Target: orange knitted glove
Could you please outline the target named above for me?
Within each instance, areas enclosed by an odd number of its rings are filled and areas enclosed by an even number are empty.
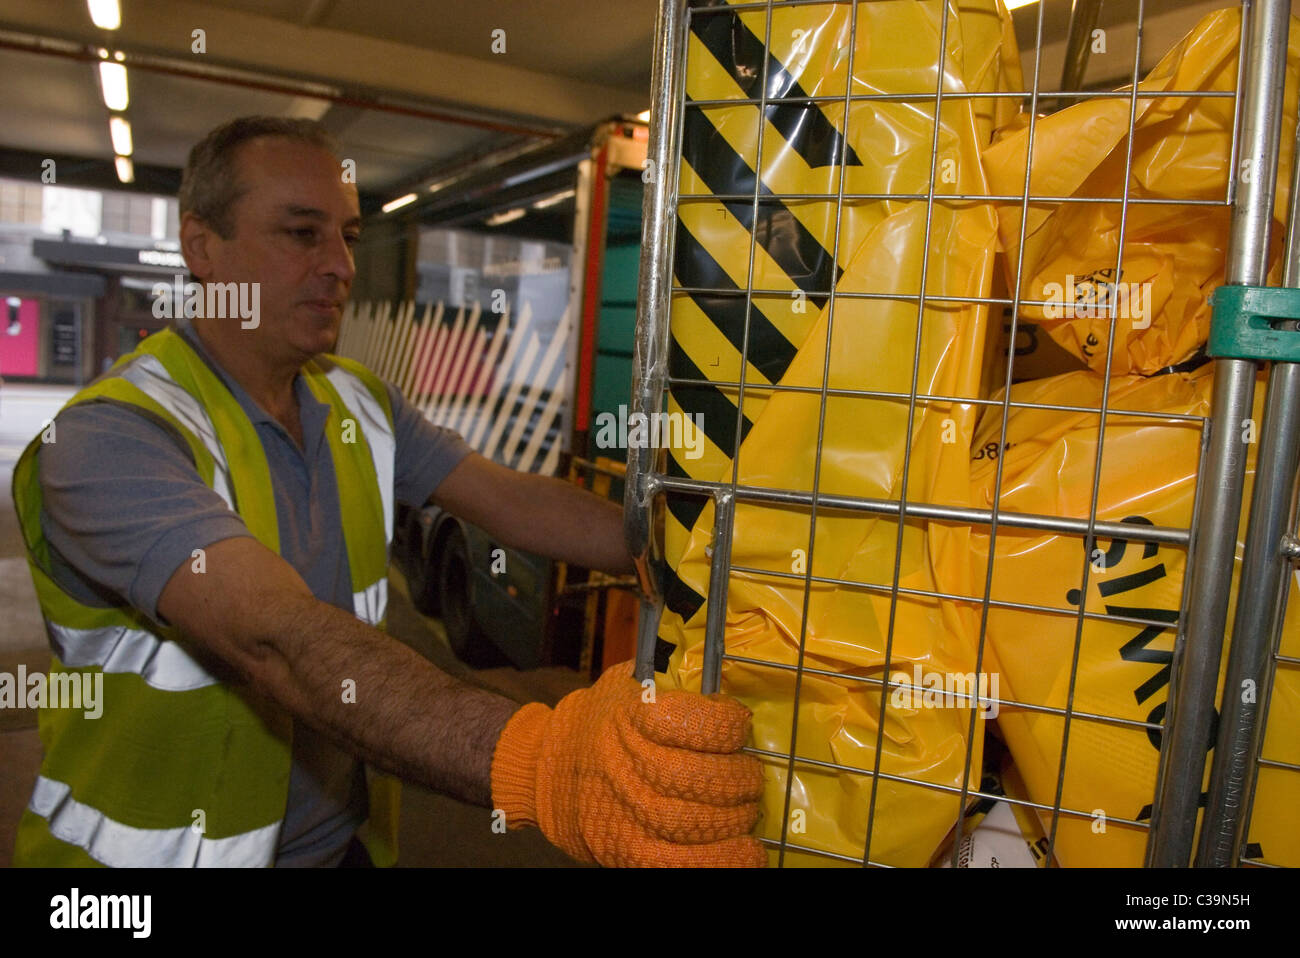
[[[758,760],[736,752],[744,743],[752,713],[732,698],[677,691],[659,692],[652,703],[643,701],[643,688],[633,677],[633,664],[629,662],[609,668],[594,686],[568,694],[553,710],[539,703],[527,704],[509,720],[495,748],[491,776],[493,802],[511,828],[537,825],[551,842],[577,860],[613,866],[763,866],[767,858],[758,840],[748,836],[757,819],[763,778]]]

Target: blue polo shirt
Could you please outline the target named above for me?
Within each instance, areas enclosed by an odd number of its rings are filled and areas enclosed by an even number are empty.
[[[41,445],[37,459],[43,494],[42,527],[50,547],[55,581],[89,605],[123,600],[155,620],[159,595],[173,573],[199,549],[234,536],[252,536],[242,519],[199,477],[184,442],[170,427],[116,403],[96,402],[73,405],[55,417],[55,442]],[[303,447],[207,353],[187,320],[176,328],[228,387],[253,424],[266,452],[278,516],[281,555],[301,576],[317,598],[353,613],[353,589],[341,523],[337,483],[324,429],[330,407],[316,399],[300,374],[293,380],[305,439]],[[295,720],[288,799],[275,862],[277,866],[336,866],[368,811],[363,766],[357,759],[302,722]],[[421,506],[470,450],[458,434],[431,424],[387,382],[394,418],[396,449],[394,499],[412,506]]]

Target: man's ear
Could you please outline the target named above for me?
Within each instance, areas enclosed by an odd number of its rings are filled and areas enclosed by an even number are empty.
[[[197,279],[202,280],[212,273],[211,244],[219,242],[219,238],[207,223],[192,213],[187,213],[181,218],[180,231],[180,239],[182,255],[190,271]]]

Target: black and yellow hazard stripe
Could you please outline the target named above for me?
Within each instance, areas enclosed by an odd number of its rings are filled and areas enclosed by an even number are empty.
[[[719,80],[703,89],[687,89],[687,101],[734,98],[738,90],[741,99],[761,99],[763,70],[766,66],[768,99],[792,99],[811,95],[773,54],[764,47],[762,36],[756,34],[738,13],[695,15],[691,23],[692,47],[697,42],[714,60],[734,86],[729,87]],[[774,103],[767,105],[766,119],[788,147],[802,157],[809,168],[837,166],[842,146],[842,133],[817,106],[797,103]],[[861,165],[857,154],[848,146],[846,154],[846,166]],[[812,20],[825,17],[825,11],[814,9],[808,12]]]
[[[709,480],[729,479],[733,457],[766,403],[765,387],[781,381],[840,276],[848,251],[834,262],[836,215],[833,202],[778,199],[789,195],[834,193],[841,154],[847,167],[862,164],[830,114],[818,103],[768,103],[761,116],[759,103],[700,106],[701,101],[760,100],[765,76],[768,99],[807,97],[809,88],[763,43],[763,11],[695,11],[691,19],[678,188],[687,201],[678,204],[674,270],[676,287],[670,321],[669,377],[701,381],[669,387],[669,410],[700,418],[705,437],[701,456],[691,459],[670,450],[666,469],[670,476]],[[667,496],[665,608],[655,669],[665,671],[674,646],[669,637],[702,612],[704,596],[675,572],[689,536],[706,505],[705,497],[671,494]],[[823,8],[795,7],[783,11],[782,36],[789,34],[789,17],[802,17],[810,30],[827,16]],[[746,386],[742,415],[736,404],[743,353]],[[746,290],[769,289],[771,294],[751,296],[746,316]],[[702,196],[751,196],[710,202]],[[760,125],[764,156],[757,156]]]

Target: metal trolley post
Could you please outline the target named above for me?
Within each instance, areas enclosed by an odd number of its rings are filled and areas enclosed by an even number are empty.
[[[681,92],[684,82],[686,4],[681,0],[663,0],[657,17],[652,72],[653,97],[645,179],[650,182],[645,194],[631,397],[633,411],[647,417],[661,408],[667,364],[673,225],[675,220],[677,151],[680,140]],[[655,643],[663,601],[661,581],[662,531],[656,510],[662,464],[651,460],[658,452],[632,443],[627,451],[627,480],[625,486],[625,537],[636,566],[643,597],[638,618],[636,677],[639,681],[653,680]]]
[[[1240,285],[1257,285],[1243,295],[1269,298],[1271,327],[1263,342],[1232,347],[1221,340],[1241,332],[1242,317],[1226,309],[1216,317],[1216,343],[1224,354],[1241,358],[1218,360],[1253,367],[1253,360],[1272,360],[1259,439],[1258,459],[1205,817],[1194,862],[1199,866],[1228,866],[1242,863],[1269,864],[1244,854],[1254,789],[1262,765],[1296,773],[1300,766],[1261,758],[1268,707],[1278,667],[1296,667],[1279,652],[1292,564],[1300,553],[1292,535],[1297,475],[1300,464],[1300,357],[1294,342],[1300,323],[1300,236],[1297,232],[1297,187],[1300,183],[1300,166],[1293,166],[1290,218],[1282,289],[1262,290],[1272,193],[1255,198],[1258,225],[1239,234],[1254,241],[1254,247],[1243,241]],[[1250,78],[1262,87],[1259,98],[1271,121],[1263,125],[1269,138],[1264,169],[1275,171],[1287,44],[1289,3],[1261,3],[1252,26],[1252,54],[1262,61]],[[1239,291],[1222,289],[1220,306],[1230,306],[1227,294]],[[1273,186],[1274,175],[1263,176],[1265,187]]]
[[[1191,599],[1175,651],[1166,733],[1148,863],[1154,867],[1187,866],[1192,850],[1207,744],[1210,739],[1245,476],[1247,444],[1241,441],[1240,424],[1251,417],[1257,364],[1250,358],[1219,357],[1215,364],[1215,392],[1208,438],[1209,448],[1200,480],[1202,490],[1194,520],[1189,574]],[[1256,286],[1265,280],[1276,178],[1290,4],[1279,0],[1262,0],[1244,10],[1238,124],[1241,134],[1231,183],[1235,190],[1225,283]],[[1221,835],[1235,816],[1228,811],[1238,804],[1221,783],[1210,792],[1221,796],[1225,803],[1209,802],[1201,847],[1212,833]],[[1240,608],[1249,620],[1257,623],[1262,613],[1243,572]],[[1264,555],[1247,552],[1251,581],[1263,573]],[[1261,469],[1273,466],[1263,456],[1273,459],[1273,443],[1261,447]],[[1252,526],[1261,509],[1276,509],[1269,497],[1255,503]],[[1219,769],[1226,756],[1222,735],[1214,762]],[[1257,653],[1236,648],[1233,663],[1244,664],[1243,655]],[[1262,627],[1251,630],[1253,647],[1263,640]],[[1239,717],[1248,729],[1253,715]],[[1225,732],[1239,723],[1226,720]],[[1227,702],[1240,699],[1228,691]]]

